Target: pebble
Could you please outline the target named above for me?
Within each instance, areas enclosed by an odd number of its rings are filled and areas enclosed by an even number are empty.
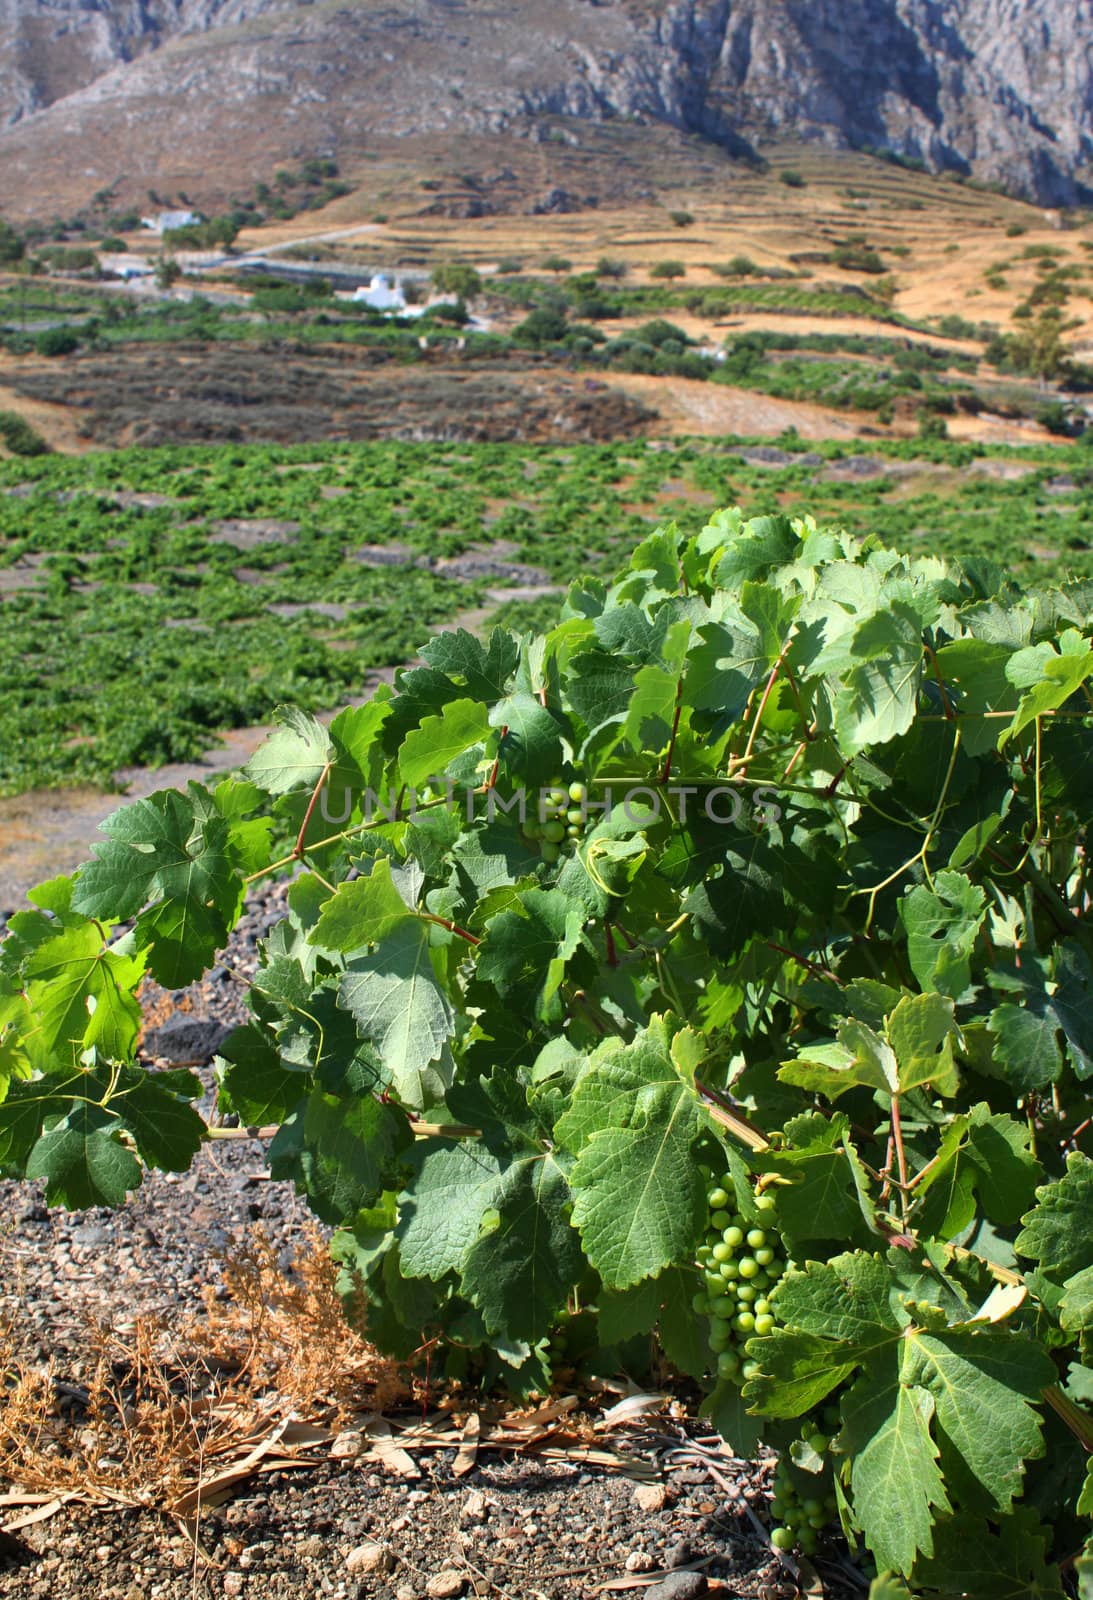
[[[624,1565],[627,1572],[634,1573],[645,1573],[655,1570],[657,1563],[646,1551],[636,1550],[627,1555]]]
[[[695,1560],[696,1554],[691,1544],[686,1540],[680,1540],[669,1548],[665,1557],[664,1566],[669,1569],[676,1569],[686,1566]]]
[[[232,1597],[239,1596],[243,1592],[246,1580],[242,1573],[230,1571],[224,1574],[222,1581],[222,1586],[225,1596]]]
[[[345,1558],[345,1570],[351,1576],[391,1572],[396,1564],[394,1554],[388,1545],[376,1542],[368,1542],[353,1548]]]
[[[362,1435],[359,1431],[347,1430],[336,1437],[331,1445],[330,1452],[331,1457],[337,1459],[353,1459],[360,1456],[365,1448],[365,1443]]]
[[[664,1579],[645,1590],[643,1600],[699,1600],[708,1593],[708,1586],[705,1574],[698,1572],[671,1572]]]
[[[656,1483],[636,1485],[633,1494],[633,1500],[642,1512],[653,1513],[659,1511],[664,1507],[667,1497],[666,1489],[662,1484]]]
[[[426,1587],[426,1594],[430,1600],[455,1600],[464,1593],[467,1581],[465,1575],[453,1569],[445,1569],[428,1580]]]
[[[473,1490],[468,1493],[463,1502],[460,1513],[462,1520],[474,1523],[484,1522],[488,1514],[488,1504],[484,1493],[479,1490]]]

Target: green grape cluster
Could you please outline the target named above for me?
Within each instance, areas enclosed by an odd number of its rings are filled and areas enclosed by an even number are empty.
[[[815,1553],[818,1533],[832,1521],[837,1509],[837,1500],[833,1490],[830,1469],[826,1464],[820,1474],[793,1467],[792,1459],[795,1446],[791,1445],[780,1457],[776,1468],[770,1512],[775,1524],[771,1532],[771,1543],[776,1549],[787,1551],[797,1548],[808,1557]],[[830,1450],[831,1435],[839,1426],[839,1413],[836,1407],[826,1407],[821,1415],[822,1426],[817,1423],[803,1432],[801,1444],[816,1457],[825,1458]]]
[[[707,1195],[709,1213],[706,1239],[696,1252],[696,1263],[703,1276],[704,1289],[694,1297],[694,1312],[710,1317],[709,1347],[715,1355],[718,1378],[743,1384],[759,1371],[757,1364],[745,1357],[744,1348],[750,1337],[768,1335],[776,1325],[775,1303],[778,1284],[787,1267],[775,1221],[776,1202],[771,1194],[757,1194],[755,1203],[760,1219],[752,1223],[734,1209],[732,1176],[714,1180],[712,1173]]]
[[[579,781],[573,781],[566,786],[560,782],[543,791],[539,798],[536,815],[525,822],[522,830],[525,838],[538,844],[539,852],[544,862],[552,864],[558,860],[563,850],[574,848],[584,833],[587,822],[587,787]]]

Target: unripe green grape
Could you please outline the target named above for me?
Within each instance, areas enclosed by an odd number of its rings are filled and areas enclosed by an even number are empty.
[[[743,1334],[750,1334],[754,1329],[756,1319],[750,1311],[742,1311],[735,1316],[733,1326],[736,1331]]]
[[[722,1241],[712,1246],[711,1251],[711,1258],[719,1264],[732,1259],[732,1252],[730,1247]]]
[[[546,841],[542,844],[540,852],[542,860],[548,864],[553,864],[557,862],[560,855],[560,851],[558,845],[550,841]]]
[[[718,1272],[714,1271],[710,1271],[703,1274],[703,1280],[708,1291],[713,1295],[717,1295],[723,1292],[724,1286],[724,1281]]]
[[[718,1271],[721,1278],[725,1281],[732,1282],[738,1279],[739,1275],[739,1268],[738,1263],[732,1258],[719,1264]]]
[[[767,1242],[767,1237],[764,1230],[757,1228],[750,1228],[746,1235],[746,1241],[749,1247],[754,1250],[763,1247]]]
[[[551,787],[548,793],[547,798],[552,807],[560,807],[564,808],[568,805],[570,797],[567,789],[557,785]]]
[[[792,1549],[795,1542],[793,1534],[787,1527],[775,1527],[770,1534],[771,1543],[775,1549],[787,1552]]]
[[[728,1320],[735,1314],[736,1308],[735,1300],[727,1295],[723,1295],[713,1300],[711,1310],[714,1316]]]
[[[755,1250],[755,1259],[760,1267],[765,1269],[771,1266],[774,1260],[774,1251],[768,1246],[761,1246]]]
[[[568,788],[568,799],[572,801],[576,804],[583,802],[587,797],[588,791],[584,783],[577,781],[572,781]]]
[[[763,1298],[757,1298],[753,1306],[753,1310],[757,1316],[770,1314],[771,1310],[771,1305],[769,1299]]]
[[[743,1241],[743,1234],[741,1229],[734,1225],[730,1224],[723,1227],[722,1238],[725,1244],[735,1249],[739,1248]]]
[[[696,1260],[699,1265],[706,1265],[712,1258],[712,1245],[704,1244],[698,1247],[696,1251]]]
[[[581,837],[583,831],[580,827],[569,825],[565,831],[567,839],[575,840]]]
[[[754,1284],[744,1281],[737,1284],[736,1293],[738,1300],[745,1302],[753,1302],[757,1297],[757,1292]]]
[[[724,1188],[720,1186],[714,1186],[707,1191],[707,1202],[711,1211],[723,1208],[728,1204],[729,1197]]]
[[[724,1238],[724,1230],[728,1228],[730,1223],[730,1214],[722,1208],[713,1212],[709,1220],[710,1229],[717,1231],[720,1236]],[[730,1243],[732,1241],[724,1241]]]
[[[526,837],[533,840],[538,839],[541,835],[541,825],[536,819],[529,819],[524,825],[523,831]]]
[[[568,808],[565,814],[566,822],[570,825],[580,828],[584,827],[585,819],[585,814],[584,809],[578,806]]]
[[[723,1323],[711,1323],[711,1332],[708,1339],[708,1344],[711,1351],[716,1354],[721,1353],[729,1349],[733,1341],[732,1329]]]
[[[749,1279],[754,1278],[760,1270],[758,1264],[752,1256],[745,1256],[739,1259],[740,1274],[742,1278]]]
[[[776,1206],[776,1201],[772,1195],[764,1193],[756,1196],[755,1201],[756,1209],[762,1212],[769,1212],[774,1210]]]
[[[542,836],[545,841],[554,844],[560,843],[565,838],[565,825],[559,821],[553,820],[545,823],[542,829]]]
[[[822,1501],[813,1497],[802,1500],[802,1509],[806,1517],[811,1517],[821,1514],[823,1510],[823,1506]]]
[[[696,1315],[708,1315],[710,1310],[710,1304],[708,1296],[702,1293],[697,1293],[693,1296],[692,1303],[692,1308]]]
[[[739,1364],[738,1358],[732,1350],[725,1350],[719,1354],[717,1364],[718,1376],[725,1378],[733,1377],[737,1371]]]
[[[785,1510],[785,1504],[776,1493],[770,1504],[770,1512],[775,1521],[782,1522]]]
[[[808,1525],[812,1530],[819,1531],[825,1527],[828,1519],[822,1512],[808,1518]]]
[[[809,1446],[816,1454],[821,1455],[825,1453],[829,1447],[830,1441],[826,1435],[818,1431],[813,1433],[808,1437],[807,1442]]]
[[[764,1337],[771,1333],[775,1325],[774,1318],[768,1314],[759,1314],[754,1317],[754,1330],[757,1336]]]

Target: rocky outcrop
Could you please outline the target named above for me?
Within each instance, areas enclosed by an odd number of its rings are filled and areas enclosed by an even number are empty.
[[[512,0],[502,8],[483,0],[353,0],[341,6],[281,0],[0,0],[0,128],[0,203],[5,157],[25,172],[39,150],[53,162],[106,149],[105,168],[123,163],[124,139],[138,131],[152,172],[191,142],[199,166],[213,145],[229,148],[257,124],[303,153],[384,136],[522,131],[546,114],[598,121],[621,117],[667,123],[732,149],[772,136],[818,139],[834,146],[887,148],[941,170],[969,172],[1050,204],[1081,200],[1083,169],[1093,161],[1093,0],[673,0],[650,7],[646,0]]]

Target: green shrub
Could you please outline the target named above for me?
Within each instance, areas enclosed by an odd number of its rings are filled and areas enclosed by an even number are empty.
[[[23,457],[34,457],[51,453],[50,446],[22,416],[9,411],[0,411],[0,439],[11,454]]]
[[[801,172],[795,169],[788,168],[780,170],[779,181],[785,186],[796,189],[800,189],[807,186],[806,180]]]
[[[431,281],[434,291],[439,294],[452,294],[463,300],[472,300],[482,293],[482,280],[480,274],[472,265],[462,262],[439,263],[431,272]]]
[[[693,224],[695,220],[693,214],[686,210],[673,210],[669,214],[674,225],[681,228],[689,226]]]
[[[72,353],[79,347],[80,337],[73,329],[65,327],[56,327],[44,330],[35,337],[34,346],[38,354],[48,357],[61,357]]]
[[[672,259],[655,262],[649,269],[649,276],[654,279],[663,280],[672,280],[681,278],[686,275],[686,268],[683,262]]]

